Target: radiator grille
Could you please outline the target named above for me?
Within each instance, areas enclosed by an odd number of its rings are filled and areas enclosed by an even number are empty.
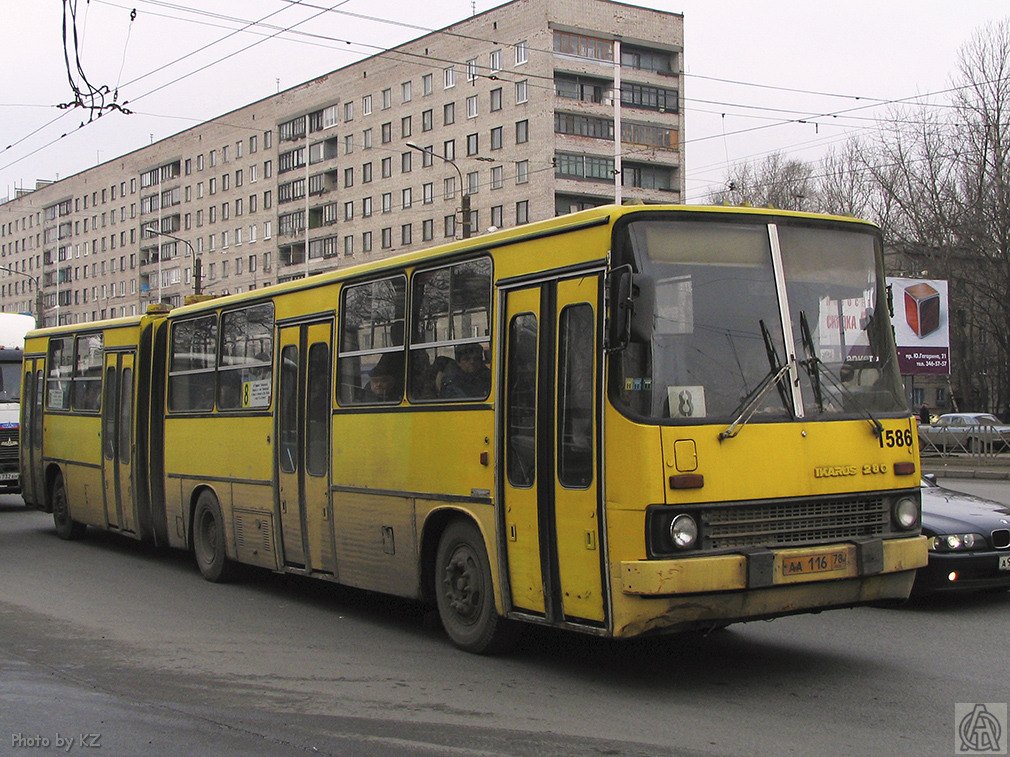
[[[703,513],[703,549],[719,549],[759,546],[796,545],[880,536],[889,531],[889,515],[887,503],[882,496],[838,499],[809,499],[787,502],[746,503],[705,509]]]
[[[19,459],[19,451],[18,447],[19,437],[19,428],[7,429],[0,429],[0,463],[17,463]]]

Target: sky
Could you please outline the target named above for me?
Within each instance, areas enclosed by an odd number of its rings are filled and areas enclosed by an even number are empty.
[[[109,87],[108,100],[133,112],[111,110],[94,120],[81,108],[58,108],[73,99],[64,58],[63,3],[56,0],[0,0],[0,199],[13,196],[16,187],[34,188],[36,180],[66,177],[224,113],[501,4],[496,0],[433,0],[411,3],[393,0],[64,0],[76,6],[81,67],[92,85]],[[684,107],[686,202],[706,202],[711,191],[722,188],[729,166],[775,153],[813,162],[854,135],[868,133],[893,101],[942,103],[957,74],[959,49],[989,23],[1010,19],[1007,0],[962,0],[957,4],[932,0],[850,0],[840,4],[805,0],[643,0],[640,5],[684,15]]]

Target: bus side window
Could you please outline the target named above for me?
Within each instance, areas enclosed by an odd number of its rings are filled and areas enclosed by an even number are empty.
[[[72,409],[88,412],[98,411],[101,404],[103,334],[91,334],[77,337],[75,366],[72,385]]]
[[[406,292],[406,281],[403,275],[346,287],[342,295],[338,366],[338,401],[342,405],[385,403],[399,403],[403,398],[404,375],[404,327]]]
[[[70,410],[71,381],[73,365],[73,338],[53,338],[49,342],[48,363],[49,372],[46,390],[46,407],[51,410]]]
[[[218,409],[235,409],[265,408],[270,406],[272,386],[274,311],[272,302],[226,312],[221,317],[221,353],[218,368]]]
[[[217,315],[210,315],[174,323],[172,328],[169,370],[168,405],[171,412],[210,410],[214,403],[215,357],[217,342]]]
[[[479,258],[448,266],[415,273],[412,282],[412,305],[409,385],[408,396],[412,401],[441,400],[486,400],[490,391],[491,262],[489,258]]]

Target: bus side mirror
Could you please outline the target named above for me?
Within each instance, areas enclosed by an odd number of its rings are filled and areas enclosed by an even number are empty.
[[[630,343],[632,319],[634,311],[634,295],[633,274],[630,264],[613,270],[610,274],[608,284],[608,293],[609,319],[606,349],[610,351],[618,351],[623,349]]]

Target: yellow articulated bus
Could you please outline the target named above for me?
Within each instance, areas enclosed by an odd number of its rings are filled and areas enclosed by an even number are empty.
[[[455,645],[478,653],[502,647],[522,620],[612,637],[691,629],[905,597],[927,553],[920,527],[917,435],[897,370],[877,227],[848,219],[752,209],[613,205],[142,317],[36,330],[27,338],[23,377],[22,466],[25,502],[52,513],[60,537],[76,538],[89,526],[191,551],[206,579],[227,580],[239,563],[306,575],[432,603]]]

